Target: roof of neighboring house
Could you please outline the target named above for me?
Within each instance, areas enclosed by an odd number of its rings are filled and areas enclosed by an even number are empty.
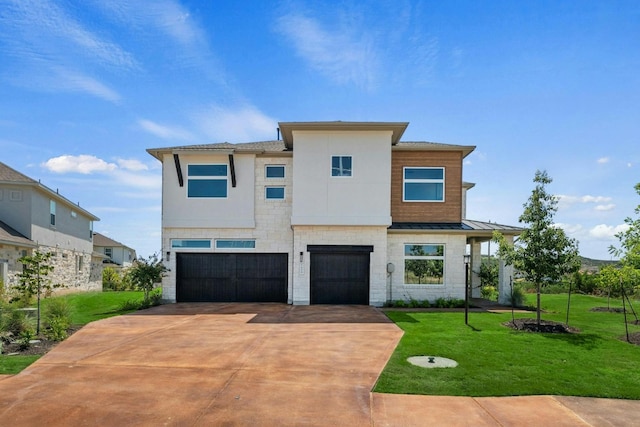
[[[0,163],[0,184],[25,185],[31,186],[43,192],[48,196],[64,204],[81,213],[93,221],[99,221],[99,218],[81,207],[79,205],[60,195],[58,191],[54,191],[37,181],[29,177],[1,162]]]
[[[94,246],[107,247],[123,247],[134,250],[128,246],[124,244],[114,240],[100,233],[94,232],[93,235],[93,242]]]
[[[0,243],[26,247],[36,247],[37,245],[31,240],[27,238],[23,235],[5,223],[0,220]]]

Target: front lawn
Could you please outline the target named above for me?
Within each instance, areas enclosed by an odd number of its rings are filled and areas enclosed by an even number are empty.
[[[620,340],[626,332],[622,313],[589,311],[593,307],[607,306],[607,299],[573,294],[569,324],[582,330],[577,334],[545,334],[514,331],[501,324],[511,319],[511,314],[469,313],[469,326],[464,326],[464,312],[411,312],[391,311],[386,314],[406,332],[380,377],[374,391],[385,393],[476,396],[543,395],[564,395],[640,399],[640,347]],[[543,319],[565,322],[567,295],[542,295]],[[444,357],[456,360],[459,364],[457,368],[427,369],[409,364],[405,359],[417,355],[427,355]],[[535,317],[535,312],[527,313],[516,313],[516,317]],[[629,324],[629,332],[640,332],[640,326]],[[529,295],[529,303],[533,305],[535,295]],[[620,302],[615,300],[615,306],[620,306]]]
[[[143,292],[131,291],[123,291],[121,292],[88,292],[64,295],[56,298],[66,299],[69,303],[72,311],[71,320],[72,326],[76,329],[90,322],[105,318],[128,313],[136,310],[125,307],[129,301],[141,301],[143,298]],[[18,355],[0,355],[0,374],[15,374],[21,371],[40,357],[36,355],[30,355],[26,356]],[[43,309],[53,298],[42,300]]]

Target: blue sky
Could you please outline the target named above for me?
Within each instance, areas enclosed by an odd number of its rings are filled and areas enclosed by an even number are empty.
[[[556,221],[576,240],[584,257],[610,259],[607,248],[640,201],[632,188],[640,179],[640,5],[634,1],[300,1],[264,2],[160,0],[146,3],[120,0],[51,1],[47,0],[0,0],[0,160],[54,189],[101,218],[94,229],[137,249],[144,257],[160,250],[161,165],[145,152],[145,148],[219,142],[245,142],[276,139],[277,121],[410,121],[403,139],[478,146],[465,162],[464,179],[476,183],[468,198],[468,218],[515,225],[533,186],[535,170],[546,170],[554,180],[548,190],[561,197]]]

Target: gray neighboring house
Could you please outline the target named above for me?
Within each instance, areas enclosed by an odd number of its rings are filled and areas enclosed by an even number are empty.
[[[114,264],[121,267],[130,267],[136,258],[136,250],[129,247],[100,233],[94,232],[93,235],[93,242],[94,252],[105,255],[104,262]]]
[[[31,255],[35,250],[53,252],[52,262],[54,269],[50,277],[54,283],[66,285],[65,290],[100,290],[102,286],[102,255],[93,252],[93,222],[99,218],[41,183],[0,162],[0,278],[7,288],[18,283],[17,274],[21,272],[23,267],[18,260],[24,256]]]

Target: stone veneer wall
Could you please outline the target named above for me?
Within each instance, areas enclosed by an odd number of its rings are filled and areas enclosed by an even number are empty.
[[[303,263],[299,262],[299,257],[294,260],[293,285],[293,304],[310,304],[310,255],[307,251],[307,245],[372,245],[375,249],[370,255],[370,304],[376,306],[383,306],[387,299],[386,279],[387,247],[387,226],[294,226],[294,255],[303,252]]]
[[[287,253],[289,266],[289,295],[291,295],[292,280],[291,273],[293,234],[290,226],[292,191],[292,157],[255,157],[255,228],[163,228],[162,245],[165,264],[169,270],[162,283],[163,291],[163,300],[167,302],[176,302],[176,252],[230,252],[230,249],[215,250],[215,239],[256,239],[256,248],[250,252],[261,253]],[[208,249],[184,249],[176,250],[171,248],[171,239],[211,239],[212,248]],[[265,186],[285,186],[285,200],[265,200]],[[267,165],[285,165],[285,179],[265,179],[265,166]],[[247,250],[236,250],[236,252],[247,252]],[[167,252],[171,253],[167,262]]]
[[[66,293],[78,291],[94,291],[102,289],[102,264],[96,259],[92,259],[91,254],[69,250],[63,250],[44,246],[40,246],[37,250],[53,252],[54,254],[51,259],[51,263],[55,269],[48,276],[52,284],[62,284],[64,287],[56,289],[56,293]],[[22,272],[22,264],[17,260],[25,255],[32,255],[32,250],[25,251],[24,249],[4,245],[0,250],[0,259],[4,259],[8,260],[9,267],[7,284],[7,288],[15,286],[19,280],[17,274]]]
[[[462,235],[401,233],[388,234],[388,261],[394,264],[395,270],[389,277],[390,293],[387,297],[391,300],[403,300],[407,301],[411,299],[433,301],[439,298],[453,298],[464,299],[465,285],[465,268],[463,256],[466,250],[466,236]],[[418,285],[414,284],[404,285],[404,244],[445,244],[445,272],[443,285]]]

